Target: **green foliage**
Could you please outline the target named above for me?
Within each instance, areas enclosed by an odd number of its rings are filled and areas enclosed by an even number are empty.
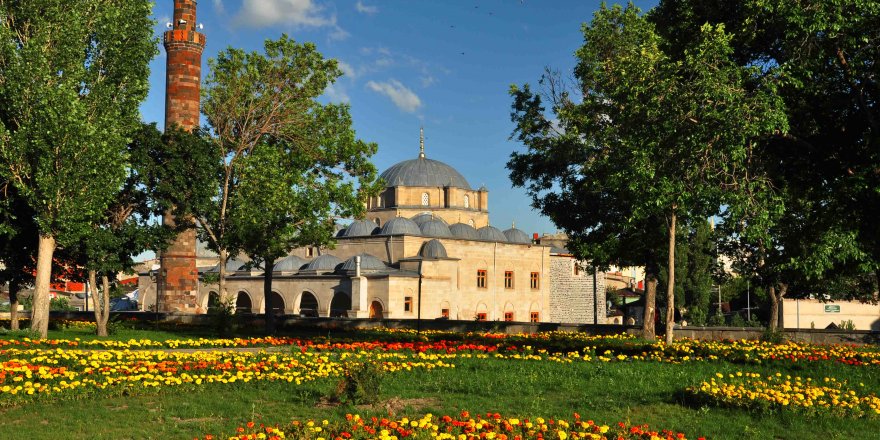
[[[317,100],[341,73],[335,60],[325,60],[312,43],[298,43],[284,35],[279,40],[266,40],[264,54],[229,48],[210,61],[211,72],[206,81],[203,110],[216,137],[215,143],[220,147],[224,161],[216,181],[209,186],[216,192],[212,204],[199,213],[202,237],[217,251],[245,252],[254,263],[272,264],[296,246],[330,244],[334,234],[335,219],[363,216],[366,199],[379,191],[376,169],[368,159],[378,150],[376,144],[356,139],[348,105],[322,104]],[[272,271],[268,270],[264,273],[267,305],[270,299]],[[273,331],[274,315],[267,314],[267,331]],[[221,292],[224,284],[221,273]]]
[[[0,327],[0,337],[3,337],[5,339],[22,339],[26,338],[35,340],[40,339],[41,335],[38,331],[31,329],[27,329],[11,330],[4,327]]]
[[[136,327],[134,323],[135,322],[127,321],[120,315],[114,315],[108,319],[106,327],[108,337],[109,336],[117,335],[121,332],[119,331],[132,330]],[[95,332],[97,335],[97,326]]]
[[[371,404],[376,403],[379,399],[382,387],[384,373],[381,367],[377,363],[369,362],[350,364],[346,368],[342,380],[338,383],[333,397],[338,401],[353,405]]]
[[[750,83],[753,88],[769,83],[783,100],[789,131],[768,136],[758,146],[759,155],[749,164],[750,172],[766,181],[729,201],[724,227],[728,239],[723,252],[733,257],[741,273],[758,273],[765,287],[785,283],[791,296],[800,296],[812,291],[848,299],[873,299],[876,281],[864,283],[843,281],[841,286],[832,286],[837,280],[877,279],[880,272],[880,230],[874,226],[880,204],[880,177],[874,164],[880,162],[880,151],[877,147],[880,110],[876,80],[880,67],[875,61],[880,53],[875,41],[880,37],[880,7],[875,1],[811,2],[747,0],[732,6],[727,2],[663,1],[650,15],[669,47],[680,52],[695,36],[703,23],[722,24],[731,31],[734,57],[740,66],[763,66]]]
[[[787,339],[785,334],[783,330],[779,328],[772,328],[769,326],[765,328],[765,329],[760,338],[762,341],[774,343],[779,344],[784,343]]]
[[[35,285],[36,302],[32,325],[45,335],[48,322],[49,283],[55,246],[71,246],[90,236],[123,184],[129,163],[126,146],[139,121],[139,105],[147,95],[150,60],[157,52],[150,16],[152,3],[145,0],[34,0],[26,2],[0,2],[0,103],[0,179],[13,187],[32,212],[40,238]]]
[[[576,53],[578,64],[574,72],[578,86],[568,91],[558,77],[547,76],[549,110],[543,107],[541,95],[532,93],[529,87],[512,87],[514,136],[529,149],[525,154],[513,153],[508,165],[514,185],[527,187],[534,205],[572,236],[572,251],[601,265],[634,259],[647,264],[652,275],[659,259],[655,249],[666,247],[657,229],[662,227],[670,241],[676,237],[675,220],[701,219],[716,214],[730,193],[745,192],[766,183],[753,178],[746,166],[755,152],[757,139],[787,130],[787,122],[773,87],[747,87],[758,69],[735,64],[730,36],[723,25],[702,25],[694,39],[682,43],[681,57],[666,52],[661,36],[631,3],[626,8],[601,6],[590,23],[583,26],[584,44]],[[668,264],[669,279],[673,279],[675,261]]]
[[[4,104],[0,117],[0,171],[34,210],[41,233],[57,235],[60,243],[70,243],[89,234],[89,225],[102,214],[122,182],[127,161],[125,145],[138,120],[138,107],[148,90],[148,63],[157,52],[150,19],[151,3],[141,0],[121,2],[108,0],[88,1],[35,0],[27,2],[5,2],[0,5],[0,14],[4,19],[0,27],[0,99]]]
[[[845,330],[851,331],[856,330],[855,323],[851,320],[842,320],[838,326],[840,329]]]
[[[72,311],[77,310],[71,306],[69,300],[64,297],[55,297],[50,299],[49,306],[49,311]],[[33,295],[23,298],[20,302],[24,310],[29,311],[33,311]]]
[[[724,315],[719,313],[715,313],[708,319],[707,324],[709,326],[724,326],[726,325],[726,321]]]

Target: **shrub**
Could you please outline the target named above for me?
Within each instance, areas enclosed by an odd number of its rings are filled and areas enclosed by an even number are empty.
[[[770,327],[766,327],[760,339],[763,341],[772,343],[776,344],[780,344],[786,341],[786,337],[784,332],[780,329],[771,329]]]
[[[343,379],[337,384],[335,399],[339,401],[355,405],[362,404],[372,404],[378,401],[384,372],[377,364],[370,362],[351,365],[346,368]]]
[[[708,326],[722,326],[726,325],[725,318],[723,314],[716,313],[716,314],[710,317],[707,323]]]

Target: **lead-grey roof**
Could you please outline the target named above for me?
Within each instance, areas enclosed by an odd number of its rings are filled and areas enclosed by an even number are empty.
[[[362,253],[356,256],[353,256],[346,260],[337,270],[337,272],[341,272],[356,271],[356,262],[355,260],[357,256],[361,256],[361,270],[384,270],[388,268],[388,266],[378,258],[368,253]]]
[[[241,268],[245,263],[235,258],[227,258],[226,269],[227,273],[235,272],[236,271],[241,270]],[[211,269],[207,272],[214,273],[220,273],[220,264],[218,263]]]
[[[298,256],[294,255],[290,255],[278,261],[273,267],[273,271],[278,272],[295,272],[308,263],[308,261]]]
[[[423,223],[420,225],[421,233],[422,235],[432,237],[449,238],[453,237],[453,236],[448,226],[443,222],[439,220],[435,219]]]
[[[313,260],[306,265],[302,270],[321,270],[325,271],[330,270],[334,270],[342,261],[338,258],[332,255],[326,254],[318,257]]]
[[[480,239],[479,233],[477,231],[473,226],[467,224],[461,223],[456,223],[449,226],[450,230],[455,237],[460,238],[472,240],[476,240]]]
[[[423,244],[422,248],[419,253],[420,256],[424,258],[431,258],[435,259],[440,258],[448,258],[447,252],[445,248],[441,242],[437,239],[433,239]]]
[[[477,230],[479,235],[480,239],[485,240],[499,242],[507,242],[507,239],[503,232],[497,228],[490,226],[486,226]]]
[[[413,221],[404,217],[396,217],[388,221],[381,229],[380,234],[383,235],[398,235],[402,234],[411,235],[421,235],[421,231],[418,225]]]
[[[425,223],[430,221],[437,220],[445,224],[446,222],[441,218],[437,217],[435,218],[433,213],[422,213],[410,218],[419,226]]]
[[[508,242],[514,243],[531,244],[532,242],[529,236],[523,231],[519,229],[513,227],[504,231],[503,232]]]
[[[466,189],[471,189],[467,181],[457,170],[446,164],[436,160],[421,157],[400,162],[385,170],[380,176],[385,182],[387,187],[401,186],[454,187]]]
[[[345,237],[349,237],[368,236],[373,234],[379,230],[378,226],[373,222],[369,220],[356,220],[346,229],[341,236]]]

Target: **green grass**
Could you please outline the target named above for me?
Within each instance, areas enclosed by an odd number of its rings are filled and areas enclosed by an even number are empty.
[[[574,411],[597,422],[612,424],[617,422],[646,423],[657,429],[671,429],[684,432],[692,439],[702,436],[712,439],[780,439],[873,438],[880,429],[880,420],[846,419],[800,415],[783,412],[753,413],[735,409],[693,406],[683,402],[681,391],[719,372],[752,371],[768,374],[777,372],[816,378],[833,376],[856,385],[861,382],[868,391],[880,391],[880,376],[873,367],[850,367],[837,364],[812,364],[806,369],[795,365],[787,368],[733,364],[724,362],[675,364],[650,362],[562,364],[547,362],[490,359],[456,359],[454,369],[421,370],[388,374],[383,382],[382,399],[428,399],[427,406],[402,410],[398,415],[414,415],[430,412],[436,415],[455,414],[464,409],[473,413],[498,412],[508,416],[571,416]],[[209,433],[232,434],[237,426],[249,420],[284,424],[292,419],[341,417],[349,411],[366,415],[388,415],[384,409],[342,407],[330,408],[315,406],[321,398],[330,394],[338,378],[296,386],[286,383],[260,383],[204,386],[195,392],[167,388],[158,394],[34,403],[0,410],[0,438],[191,438]]]

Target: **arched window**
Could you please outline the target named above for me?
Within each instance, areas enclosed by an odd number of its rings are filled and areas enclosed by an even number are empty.
[[[248,313],[252,313],[252,304],[251,299],[247,293],[243,291],[240,291],[237,296],[236,301],[236,314]]]
[[[348,312],[351,308],[351,297],[347,294],[343,292],[336,292],[333,297],[330,308],[330,317],[346,317]]]
[[[466,195],[464,197],[464,208],[469,208],[469,197],[470,196]]]
[[[376,225],[380,227],[381,226],[381,222],[379,218],[378,217],[374,219],[374,221],[376,224]]]
[[[428,193],[426,192],[422,194],[422,196],[421,200],[422,206],[429,206],[430,202],[430,198]]]
[[[299,310],[296,312],[302,317],[318,317],[318,302],[316,297],[311,293],[307,291],[302,292],[299,306]]]

